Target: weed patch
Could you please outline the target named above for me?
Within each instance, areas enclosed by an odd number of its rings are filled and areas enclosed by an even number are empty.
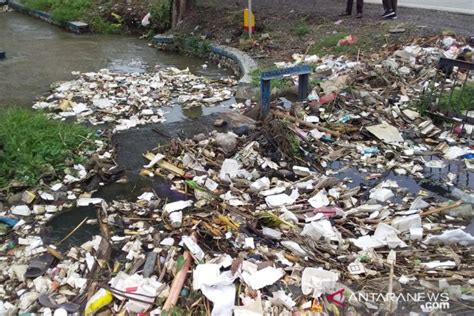
[[[436,99],[439,98],[439,105],[442,110],[454,113],[460,114],[466,111],[474,110],[474,83],[467,83],[463,91],[461,87],[456,87],[451,96],[451,91],[446,91],[440,95],[435,90],[431,98],[429,92],[422,95],[415,105],[420,113],[424,113],[430,109],[431,103],[435,103]]]
[[[193,55],[204,56],[211,52],[211,43],[207,40],[205,40],[197,36],[178,36],[176,41],[179,48],[184,51],[188,53]]]
[[[347,36],[347,34],[343,33],[336,33],[338,34],[333,34],[322,37],[317,43],[311,47],[310,52],[311,54],[322,55],[340,50],[342,51],[345,47],[338,47],[337,44],[340,40]]]
[[[292,82],[288,79],[284,78],[279,78],[281,79],[275,79],[271,80],[271,90],[275,89],[282,90],[289,88],[292,86]],[[262,72],[271,71],[269,70],[274,70],[277,68],[266,68],[262,69],[258,68],[251,73],[252,81],[252,86],[256,87],[260,87],[261,81],[261,76]]]
[[[81,162],[84,158],[79,156],[79,150],[87,148],[94,136],[93,131],[83,126],[48,119],[44,114],[16,108],[0,109],[0,187],[5,187],[11,180],[16,180],[27,185],[33,185],[46,174],[61,172],[66,165],[66,160]]]
[[[119,33],[122,29],[122,24],[120,23],[112,23],[108,21],[104,18],[99,15],[93,14],[87,19],[89,22],[93,31],[97,33],[108,34],[115,34]]]
[[[303,20],[302,20],[294,27],[293,31],[297,36],[302,37],[310,33],[310,29],[307,23]]]
[[[343,54],[348,55],[356,55],[359,51],[363,52],[365,51],[380,50],[381,48],[386,42],[385,34],[387,30],[387,27],[383,25],[371,25],[360,30],[354,34],[349,34],[346,30],[324,36],[318,40],[316,42],[309,50],[310,53],[321,56],[328,54],[334,54],[339,55]],[[339,41],[349,35],[355,35],[358,39],[357,43],[350,45],[337,46]],[[376,32],[372,30],[376,28]]]
[[[440,100],[440,105],[442,108],[455,113],[460,113],[466,111],[474,110],[474,83],[467,83],[464,88],[464,92],[461,87],[456,87],[452,94],[448,93],[443,94]]]

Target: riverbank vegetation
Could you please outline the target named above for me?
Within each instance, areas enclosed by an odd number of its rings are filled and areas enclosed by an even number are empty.
[[[92,145],[94,134],[92,130],[86,127],[76,124],[50,120],[44,114],[24,109],[12,107],[0,110],[0,189],[6,186],[13,180],[26,185],[35,185],[42,177],[51,176],[62,171],[67,165],[79,162],[86,158],[79,156],[79,152]]]
[[[190,36],[186,34],[178,34],[176,37],[176,43],[180,51],[189,54],[202,57],[206,57],[211,51],[212,46],[210,41],[197,36]]]
[[[89,24],[93,32],[98,33],[122,33],[149,32],[160,33],[170,29],[176,23],[177,19],[181,19],[191,5],[189,0],[139,0],[130,2],[123,0],[116,1],[96,0],[20,0],[23,4],[32,9],[43,11],[50,13],[54,21],[60,24],[75,20],[79,20]],[[149,24],[142,25],[142,19],[149,14]]]
[[[112,15],[108,18],[102,15],[101,10],[99,10],[97,1],[91,0],[22,0],[22,3],[32,9],[43,11],[50,13],[53,20],[61,25],[69,21],[80,20],[88,23],[93,31],[97,33],[104,33],[108,34],[121,32],[122,28],[122,20],[118,14]],[[107,4],[101,7],[103,11],[108,9]]]
[[[82,17],[92,8],[93,2],[92,0],[24,0],[21,2],[30,8],[37,10],[45,11],[50,13],[55,21],[59,23],[64,23],[68,21],[75,20]]]

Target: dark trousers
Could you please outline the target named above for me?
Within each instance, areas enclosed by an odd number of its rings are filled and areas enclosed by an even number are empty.
[[[385,11],[397,11],[397,0],[383,0],[383,7]]]
[[[347,14],[351,14],[352,12],[353,4],[354,0],[347,0],[346,12]],[[363,0],[356,0],[356,9],[357,13],[362,13],[363,7]]]

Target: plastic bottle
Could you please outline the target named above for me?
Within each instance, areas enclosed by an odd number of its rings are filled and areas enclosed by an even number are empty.
[[[86,305],[85,312],[84,312],[86,316],[91,315],[100,309],[106,306],[112,302],[113,300],[113,296],[111,292],[105,289],[101,289],[93,295],[89,300]]]
[[[468,153],[466,154],[461,157],[463,159],[474,159],[474,153]]]
[[[378,154],[379,153],[379,149],[375,147],[368,147],[364,148],[362,153],[365,155],[369,155],[369,156]]]
[[[461,200],[466,203],[473,204],[474,204],[474,195],[472,194],[467,193],[457,188],[453,188],[451,191],[451,195],[456,198]]]
[[[347,114],[348,115],[345,115],[339,119],[340,122],[345,123],[351,120],[351,115]]]

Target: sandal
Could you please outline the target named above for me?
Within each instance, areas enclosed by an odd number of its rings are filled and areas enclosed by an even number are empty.
[[[33,258],[28,266],[26,271],[24,275],[25,278],[35,278],[43,275],[52,264],[54,262],[55,258],[51,255],[47,253],[35,258]]]
[[[38,298],[38,302],[44,307],[50,308],[53,309],[63,308],[65,310],[69,313],[73,313],[77,312],[80,308],[80,306],[81,305],[70,302],[66,302],[61,304],[57,304],[55,300],[55,295],[53,294],[41,293]]]

